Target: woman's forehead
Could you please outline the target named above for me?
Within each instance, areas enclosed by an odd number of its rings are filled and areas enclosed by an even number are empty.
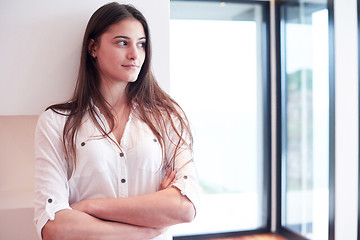
[[[113,35],[113,37],[120,36],[125,36],[131,38],[141,38],[146,37],[145,34],[144,29],[141,23],[141,22],[136,19],[132,18],[126,18],[109,26],[109,28],[103,33],[110,36]]]

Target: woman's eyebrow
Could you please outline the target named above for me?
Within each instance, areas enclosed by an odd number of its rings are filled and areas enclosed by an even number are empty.
[[[112,39],[120,38],[127,39],[132,39],[130,37],[126,36],[116,36]],[[138,40],[142,40],[147,38],[145,36],[143,37],[138,38]]]

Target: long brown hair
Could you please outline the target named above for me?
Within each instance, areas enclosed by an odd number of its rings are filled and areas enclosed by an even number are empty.
[[[192,142],[192,136],[187,118],[180,106],[166,93],[160,88],[151,71],[151,46],[149,30],[147,22],[141,12],[131,5],[121,4],[114,2],[100,7],[91,17],[86,28],[83,41],[78,78],[73,96],[69,102],[50,106],[46,109],[51,109],[56,112],[68,116],[63,131],[63,143],[66,155],[68,159],[73,159],[75,167],[76,165],[76,135],[84,115],[89,112],[90,117],[103,136],[108,138],[115,125],[115,118],[112,113],[111,107],[106,101],[100,92],[99,88],[100,78],[94,58],[91,56],[88,48],[91,40],[97,42],[99,38],[111,25],[128,18],[132,18],[138,20],[143,26],[146,38],[145,49],[146,53],[143,65],[136,81],[127,84],[126,93],[129,103],[136,103],[141,118],[149,127],[160,143],[163,154],[163,167],[173,167],[176,155],[179,150],[184,144],[191,148]],[[169,134],[168,124],[178,137],[176,141],[171,143],[175,145],[175,151],[172,156],[168,156],[165,150],[165,144],[166,140],[171,140]],[[110,131],[108,132],[103,128],[103,124],[99,123],[98,119],[100,119],[96,110],[94,104],[104,110],[104,114],[109,120]],[[185,142],[185,135],[190,138],[190,142]]]

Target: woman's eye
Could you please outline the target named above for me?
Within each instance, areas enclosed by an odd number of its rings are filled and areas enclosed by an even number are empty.
[[[144,42],[140,42],[142,43],[138,43],[138,46],[141,48],[145,48],[146,43]]]
[[[126,42],[124,41],[119,41],[117,44],[121,46],[125,46],[126,44]]]

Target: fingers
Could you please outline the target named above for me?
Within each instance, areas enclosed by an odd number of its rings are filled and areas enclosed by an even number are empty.
[[[171,172],[171,168],[169,168],[166,173],[164,179],[168,178],[170,175],[172,171]]]
[[[161,184],[161,190],[163,190],[167,188],[168,188],[169,185],[171,181],[171,177],[170,179],[171,173],[172,175],[171,169],[168,169]]]
[[[176,173],[177,173],[176,171],[172,171],[170,168],[166,173],[164,178],[161,184],[161,190],[163,190],[167,188],[171,187],[171,186],[173,183],[175,179]]]
[[[177,174],[177,171],[176,170],[172,172],[169,177],[170,182],[168,186],[169,187],[174,183],[176,174]]]

